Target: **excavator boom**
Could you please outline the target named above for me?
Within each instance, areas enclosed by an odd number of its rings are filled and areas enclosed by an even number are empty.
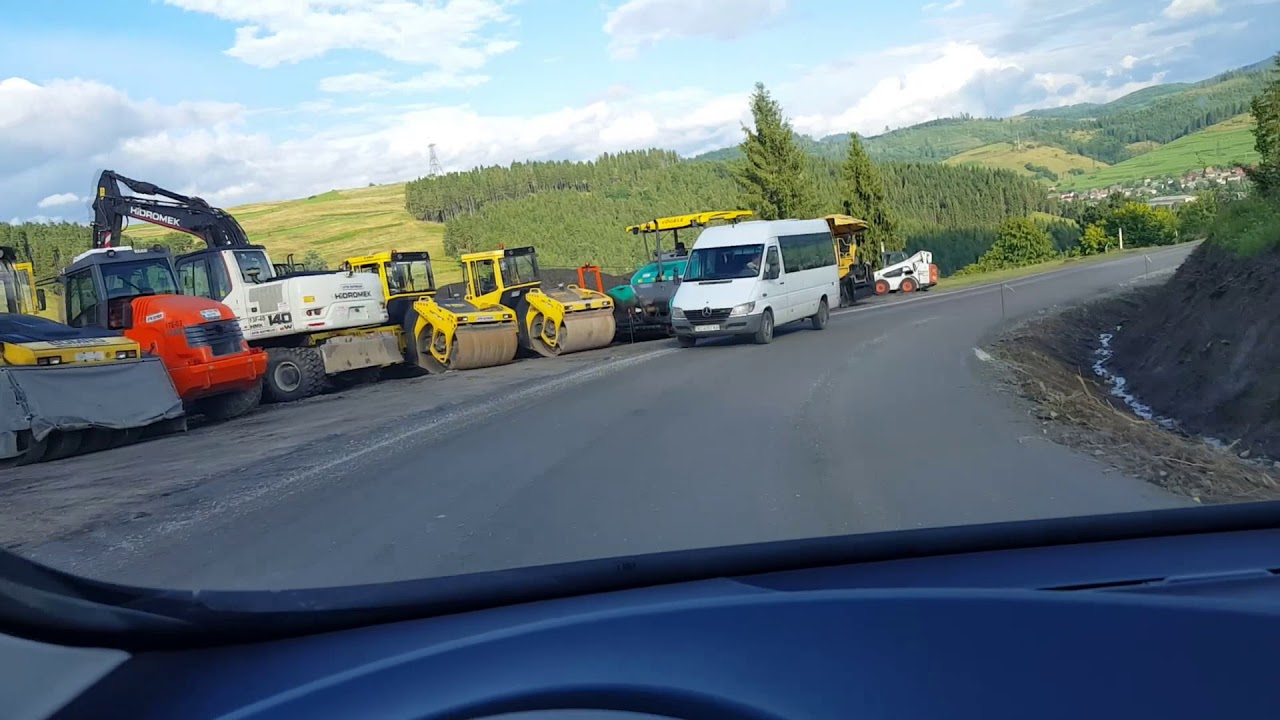
[[[251,246],[246,234],[234,217],[199,197],[183,195],[160,187],[152,183],[131,179],[110,170],[104,170],[99,177],[93,205],[94,213],[92,247],[96,249],[121,245],[120,238],[126,218],[133,218],[192,235],[201,239],[211,248]],[[137,194],[127,196],[120,191],[122,185]]]

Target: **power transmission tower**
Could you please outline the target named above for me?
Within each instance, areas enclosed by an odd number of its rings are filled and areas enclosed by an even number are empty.
[[[435,143],[431,143],[429,146],[429,177],[437,177],[443,173],[437,156]]]

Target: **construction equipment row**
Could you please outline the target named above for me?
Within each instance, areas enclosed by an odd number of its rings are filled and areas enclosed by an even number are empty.
[[[654,219],[626,230],[645,239],[645,254],[654,261],[636,272],[628,285],[603,290],[595,266],[580,268],[579,283],[544,288],[534,247],[505,248],[461,255],[465,294],[439,292],[428,252],[390,250],[347,259],[338,271],[306,271],[292,262],[273,263],[264,247],[252,244],[234,216],[201,200],[104,170],[95,193],[91,248],[73,259],[55,278],[62,307],[56,321],[29,263],[18,262],[17,249],[0,249],[0,466],[56,459],[125,444],[152,434],[184,430],[191,414],[222,421],[249,412],[261,402],[295,401],[376,378],[390,367],[421,374],[488,367],[512,363],[520,351],[547,358],[604,347],[619,339],[670,335],[670,302],[689,257],[678,233],[750,217],[749,211],[723,211]],[[201,238],[206,248],[175,257],[164,248],[136,248],[120,244],[126,219],[132,218]],[[873,283],[870,266],[855,259],[865,223],[846,216],[829,216],[843,279],[848,276],[852,303],[856,282]],[[597,289],[587,288],[586,275],[595,269]],[[661,248],[662,233],[671,233],[672,249]]]

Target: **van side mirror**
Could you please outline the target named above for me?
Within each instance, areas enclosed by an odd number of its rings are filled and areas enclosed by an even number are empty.
[[[38,310],[43,311],[47,310],[47,303],[45,289],[36,289],[36,301]]]
[[[250,278],[253,283],[258,283],[258,279],[261,273],[260,269],[256,267],[252,267],[245,270],[245,274]]]
[[[780,275],[780,267],[776,264],[771,264],[767,266],[765,273],[765,279],[770,280],[778,279]]]

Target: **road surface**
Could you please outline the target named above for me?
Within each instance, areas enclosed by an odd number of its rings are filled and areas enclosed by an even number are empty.
[[[1133,510],[1186,504],[1180,499],[1045,440],[1017,401],[991,386],[978,347],[1019,317],[1116,288],[1149,270],[1140,255],[1024,279],[949,293],[923,293],[837,312],[822,333],[803,325],[780,329],[770,346],[718,340],[682,350],[667,342],[650,343],[575,370],[409,420],[361,414],[359,425],[271,456],[206,458],[226,466],[178,502],[124,523],[25,549],[39,559],[88,575],[141,584],[196,588],[281,588],[386,581],[636,553],[836,534]],[[1150,253],[1150,271],[1176,267],[1191,249],[1181,247]]]

